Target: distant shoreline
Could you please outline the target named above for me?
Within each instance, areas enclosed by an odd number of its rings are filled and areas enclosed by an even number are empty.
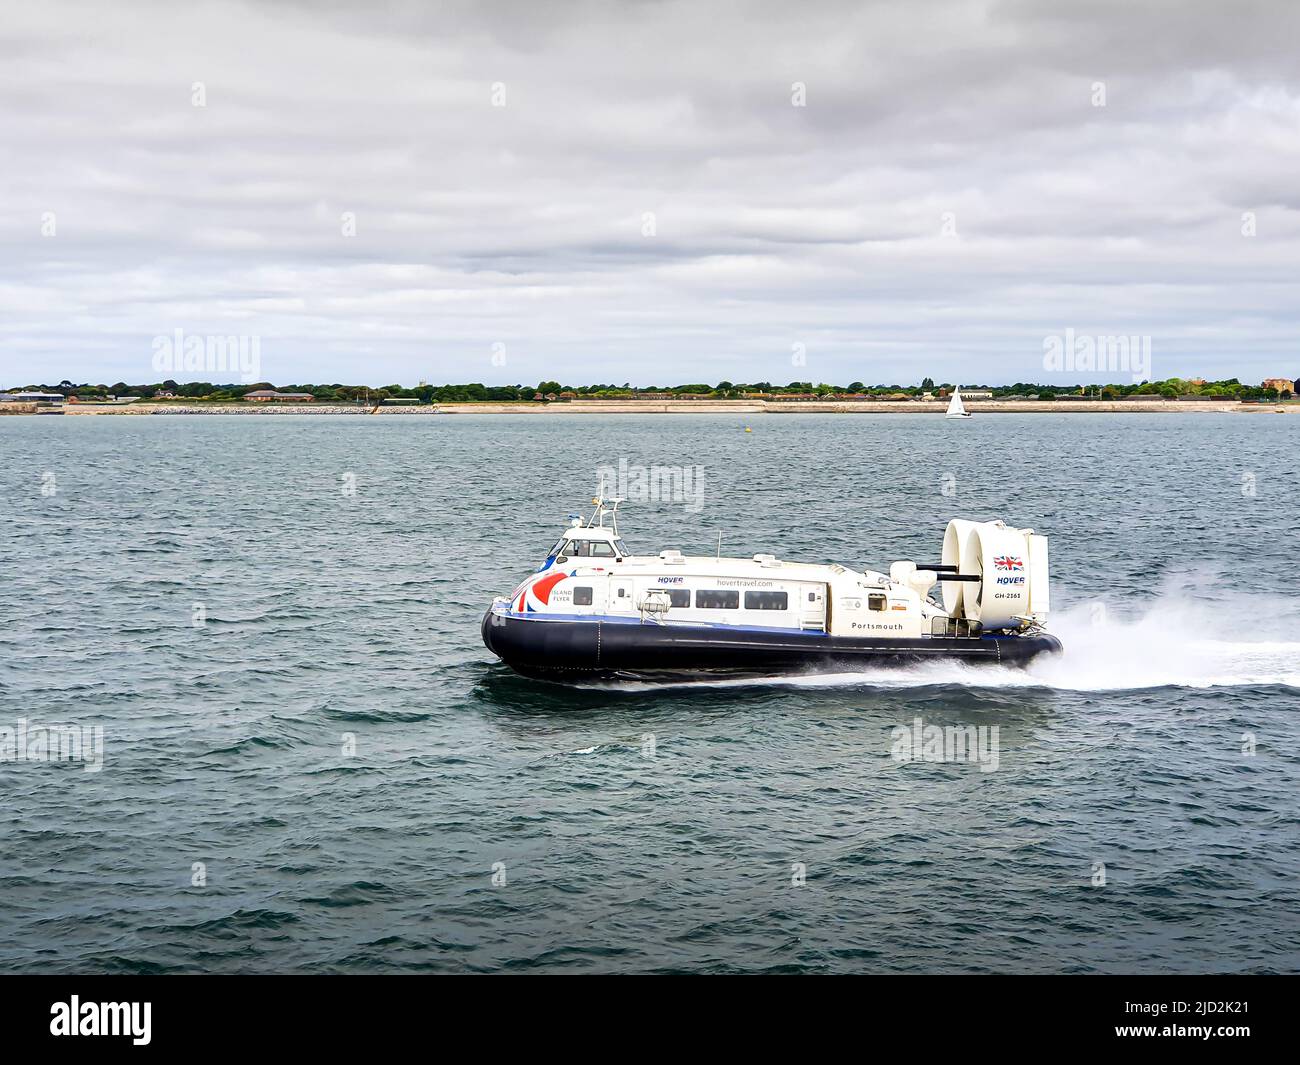
[[[588,401],[568,402],[483,402],[368,408],[345,404],[267,404],[135,403],[127,405],[67,404],[64,409],[66,415],[250,416],[341,415],[414,416],[476,414],[538,416],[576,414],[706,414],[752,415],[821,413],[912,415],[923,414],[943,416],[947,403],[940,401],[790,401],[750,400],[650,401]],[[967,401],[972,414],[1059,413],[1269,413],[1277,411],[1300,414],[1300,402],[1266,403],[1159,400],[1025,400],[1021,401],[987,400]],[[13,414],[36,412],[14,410]]]

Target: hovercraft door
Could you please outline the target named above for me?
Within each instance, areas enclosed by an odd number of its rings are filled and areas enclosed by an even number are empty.
[[[801,626],[803,630],[826,631],[826,601],[825,586],[805,586],[805,590],[801,595]]]
[[[628,578],[611,578],[609,586],[609,597],[608,610],[612,613],[632,613],[636,611],[633,595],[632,580]]]

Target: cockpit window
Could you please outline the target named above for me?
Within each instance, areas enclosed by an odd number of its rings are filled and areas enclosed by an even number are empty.
[[[566,536],[557,541],[549,553],[548,558],[561,555],[567,558],[578,557],[590,557],[611,558],[617,555],[628,554],[622,540],[614,541],[613,547],[609,542],[570,539]]]

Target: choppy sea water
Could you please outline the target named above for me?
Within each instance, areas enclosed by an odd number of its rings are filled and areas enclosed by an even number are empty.
[[[1300,969],[1300,613],[1294,587],[1300,495],[1296,417],[1213,415],[984,415],[960,424],[918,416],[529,416],[206,418],[84,417],[1,419],[0,725],[103,727],[103,764],[0,761],[0,970],[68,972],[396,971],[1017,972],[1282,972]],[[566,688],[515,678],[479,642],[481,611],[533,567],[595,486],[598,465],[703,467],[706,501],[625,504],[622,531],[633,550],[723,551],[881,567],[896,558],[936,559],[948,517],[1005,518],[1051,535],[1056,631],[1067,654],[1024,671],[948,667],[759,682]],[[895,728],[924,724],[998,727],[999,766],[895,760]]]

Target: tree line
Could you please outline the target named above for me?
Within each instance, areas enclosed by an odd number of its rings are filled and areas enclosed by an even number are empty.
[[[22,390],[55,392],[87,401],[101,400],[111,396],[137,396],[143,399],[169,398],[212,401],[239,401],[250,392],[262,390],[308,393],[318,402],[339,403],[381,402],[385,398],[416,400],[422,403],[483,402],[518,402],[575,398],[632,398],[649,394],[691,395],[738,399],[750,395],[834,397],[842,395],[919,397],[927,393],[950,392],[957,383],[964,390],[993,392],[994,396],[1051,399],[1085,396],[1102,399],[1119,399],[1134,396],[1229,398],[1242,400],[1287,398],[1292,392],[1246,385],[1235,378],[1218,381],[1172,378],[1155,382],[1095,384],[1019,382],[1009,385],[989,385],[972,382],[936,382],[928,376],[918,384],[867,384],[857,380],[846,385],[796,380],[783,385],[765,381],[745,383],[721,382],[634,387],[629,384],[565,384],[557,380],[543,381],[534,386],[521,384],[494,386],[478,383],[405,386],[394,384],[377,387],[336,383],[275,385],[268,381],[246,384],[165,381],[152,383],[77,384],[65,379],[57,384],[25,385]]]

